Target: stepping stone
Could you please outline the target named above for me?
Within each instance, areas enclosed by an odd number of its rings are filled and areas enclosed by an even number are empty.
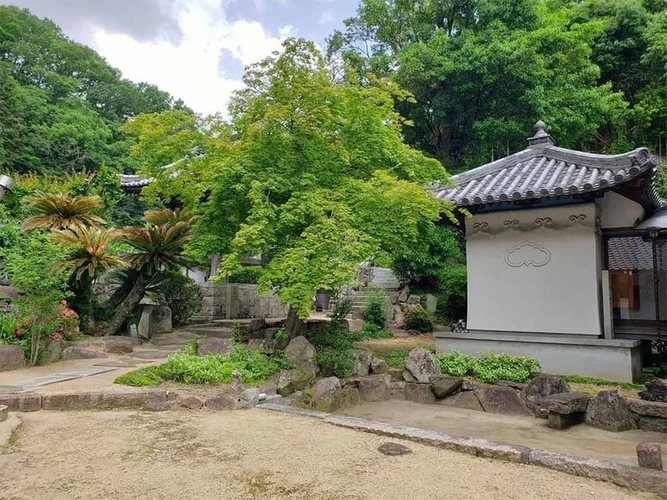
[[[67,372],[48,375],[20,382],[20,388],[33,388],[51,384],[90,376],[111,371],[112,371],[116,368],[100,367],[91,367]]]
[[[94,366],[99,367],[112,367],[117,368],[128,367],[132,367],[136,366],[136,363],[131,363],[120,361],[107,361],[109,362],[105,362],[94,365]]]
[[[154,350],[156,351],[140,351],[131,353],[130,356],[134,358],[141,359],[153,360],[160,359],[166,359],[170,353],[164,351],[160,351]]]
[[[401,444],[388,442],[390,443],[385,443],[381,445],[377,450],[384,454],[390,456],[397,456],[404,455],[412,453],[411,449]]]

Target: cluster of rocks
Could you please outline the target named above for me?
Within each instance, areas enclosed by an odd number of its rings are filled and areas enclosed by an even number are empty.
[[[111,336],[92,340],[78,341],[72,341],[49,339],[45,347],[44,355],[46,363],[51,363],[63,360],[107,358],[109,354],[123,354],[132,353],[135,346],[141,345],[141,340],[131,337]],[[5,345],[0,345],[0,372],[14,370],[25,367],[25,357],[23,349],[19,346]]]

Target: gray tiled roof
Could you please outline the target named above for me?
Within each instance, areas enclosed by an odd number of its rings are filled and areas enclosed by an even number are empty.
[[[621,237],[609,239],[607,248],[608,256],[609,270],[653,270],[653,263],[652,242],[643,240],[641,237]]]
[[[135,188],[144,187],[150,184],[153,179],[145,178],[141,177],[137,175],[121,175],[120,178],[121,186],[124,188]]]
[[[537,122],[538,134],[529,140],[530,148],[504,158],[452,177],[452,186],[433,185],[437,197],[452,201],[461,207],[520,200],[561,197],[602,190],[622,184],[647,172],[652,172],[659,163],[658,159],[650,154],[647,148],[640,148],[620,155],[599,155],[570,150],[554,146],[550,137],[546,134],[543,123]],[[660,206],[657,195],[653,194],[656,204]]]

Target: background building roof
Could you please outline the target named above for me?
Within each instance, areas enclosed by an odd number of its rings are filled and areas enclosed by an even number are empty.
[[[565,149],[554,146],[553,139],[546,132],[546,125],[539,121],[536,125],[536,135],[528,139],[529,145],[527,149],[453,177],[451,186],[432,186],[438,198],[449,200],[463,207],[524,200],[562,197],[608,189],[625,183],[648,172],[652,175],[660,161],[645,148],[639,148],[624,154],[612,155],[600,155]],[[657,208],[662,204],[652,186],[651,198]]]

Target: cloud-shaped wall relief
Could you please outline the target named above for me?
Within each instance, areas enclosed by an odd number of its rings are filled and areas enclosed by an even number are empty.
[[[525,266],[542,267],[547,265],[551,259],[551,253],[545,248],[537,244],[530,242],[525,242],[510,250],[506,255],[505,259],[507,264],[511,267],[517,268]]]

